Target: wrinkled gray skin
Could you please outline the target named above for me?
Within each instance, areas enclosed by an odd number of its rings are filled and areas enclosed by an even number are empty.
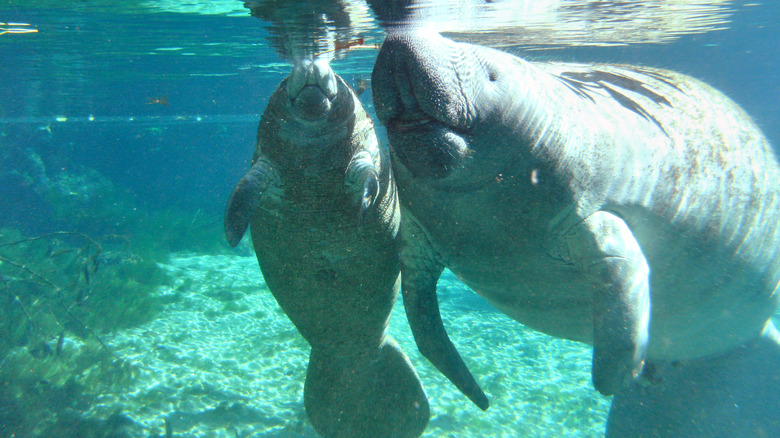
[[[505,53],[473,45],[455,43],[436,34],[410,31],[389,34],[378,56],[371,81],[378,118],[387,128],[402,209],[402,288],[407,315],[420,351],[479,407],[486,409],[489,403],[446,335],[438,310],[435,285],[445,266],[501,311],[525,325],[548,334],[593,345],[592,377],[595,388],[605,396],[636,386],[644,364],[654,364],[644,381],[662,381],[665,365],[723,354],[762,337],[766,349],[779,351],[770,318],[778,304],[780,225],[780,169],[767,141],[746,114],[723,94],[692,78],[674,72],[633,66],[531,63]],[[630,406],[642,392],[635,388],[622,404]],[[780,370],[780,360],[762,368]]]
[[[352,91],[324,62],[304,62],[283,82],[271,98],[259,124],[253,168],[240,180],[228,203],[224,230],[231,245],[236,246],[251,223],[252,240],[263,276],[275,299],[312,348],[304,390],[305,410],[318,433],[326,437],[418,437],[427,425],[429,409],[425,392],[408,358],[386,331],[391,311],[398,292],[400,263],[397,234],[400,220],[397,195],[386,151],[378,146],[372,122]]]

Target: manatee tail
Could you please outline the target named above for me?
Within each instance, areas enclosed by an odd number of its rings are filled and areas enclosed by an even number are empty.
[[[644,436],[663,437],[735,437],[740,436],[763,437],[780,437],[780,416],[777,411],[780,401],[780,336],[770,321],[760,337],[721,355],[671,363],[651,364],[640,378],[615,395],[609,415],[606,434],[608,438]]]
[[[332,356],[316,348],[312,348],[304,389],[304,401],[307,414],[317,432],[324,437],[377,438],[391,438],[419,437],[426,428],[430,413],[426,394],[417,374],[406,355],[391,337],[387,336],[376,354],[345,358]]]

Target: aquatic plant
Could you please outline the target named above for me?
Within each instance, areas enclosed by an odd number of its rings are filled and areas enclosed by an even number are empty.
[[[107,358],[103,348],[95,342],[81,342],[77,337],[67,341],[66,346],[59,354],[33,355],[29,348],[17,348],[2,357],[0,372],[0,436],[107,437],[125,437],[123,430],[127,424],[127,419],[119,411],[101,418],[85,418],[81,413],[94,402],[97,394],[108,392],[113,387],[124,385],[133,378],[134,368],[124,360]]]
[[[86,298],[91,276],[98,270],[98,258],[102,251],[102,246],[90,237],[79,233],[57,232],[35,237],[22,237],[15,231],[1,233],[0,237],[11,236],[15,237],[0,243],[0,279],[5,294],[7,306],[6,335],[0,338],[0,352],[5,345],[27,339],[31,333],[44,337],[46,332],[63,333],[66,328],[90,333],[100,342],[99,338],[71,310],[74,304],[80,306]],[[84,241],[80,246],[64,245],[62,238],[74,238]],[[21,317],[15,318],[16,313]],[[43,307],[46,311],[40,312]]]
[[[94,420],[79,415],[99,394],[126,386],[137,371],[137,366],[118,356],[103,338],[105,334],[153,319],[159,306],[154,290],[168,281],[167,273],[155,264],[132,252],[126,239],[119,236],[105,236],[100,241],[82,233],[61,231],[27,238],[17,230],[0,229],[0,311],[4,317],[0,327],[0,436],[71,436],[75,437],[120,436],[128,420],[119,412]]]
[[[99,171],[75,162],[70,158],[62,156],[62,152],[52,152],[44,144],[37,147],[17,145],[15,141],[0,142],[0,194],[7,207],[4,217],[4,225],[18,228],[23,233],[43,233],[59,230],[78,231],[92,235],[101,235],[125,232],[140,213],[130,193],[115,186],[111,180]]]

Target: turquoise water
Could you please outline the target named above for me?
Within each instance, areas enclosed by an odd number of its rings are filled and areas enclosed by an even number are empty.
[[[250,165],[258,121],[269,97],[292,67],[273,41],[279,30],[250,14],[240,1],[201,2],[87,1],[74,6],[52,1],[11,2],[0,7],[0,193],[0,436],[124,437],[175,436],[212,437],[316,437],[304,413],[302,393],[309,348],[268,292],[247,241],[233,251],[224,241],[221,216],[230,190]],[[448,272],[439,283],[439,298],[447,330],[490,399],[491,409],[482,413],[417,353],[400,303],[396,303],[389,328],[420,374],[432,408],[426,437],[602,436],[611,399],[597,394],[590,382],[591,351],[587,346],[542,335],[524,327],[492,309]],[[709,82],[739,103],[753,117],[776,148],[780,141],[779,33],[780,8],[777,2],[699,2],[692,19],[680,20],[682,5],[670,15],[643,15],[625,24],[618,15],[587,15],[573,7],[551,18],[534,9],[522,35],[489,36],[478,32],[496,24],[487,17],[468,18],[469,2],[465,2],[457,26],[461,39],[490,41],[528,58],[640,64],[677,70]],[[366,48],[338,50],[331,67],[354,87],[369,78],[383,33],[367,5],[359,4],[354,29],[342,38],[364,37]],[[370,87],[359,98],[374,117]],[[653,12],[659,2],[634,2]]]
[[[83,385],[76,400],[57,400],[63,407],[45,403],[43,397],[27,401],[38,411],[27,417],[31,428],[42,430],[56,420],[58,430],[94,430],[97,437],[108,431],[135,436],[163,436],[165,416],[179,436],[230,437],[236,436],[317,437],[306,417],[301,400],[309,349],[260,280],[254,256],[179,254],[160,265],[171,276],[170,285],[159,287],[153,294],[167,302],[153,321],[103,335],[103,340],[119,359],[88,362],[89,340],[68,339],[61,354],[36,361],[32,370],[25,349],[12,350],[4,360],[4,376],[14,378],[13,389],[45,376],[61,392],[73,376]],[[584,346],[535,333],[482,306],[475,309],[466,291],[454,277],[446,275],[443,282],[442,312],[450,332],[491,398],[492,407],[484,413],[473,405],[417,353],[400,304],[395,307],[389,330],[408,353],[425,385],[433,413],[424,437],[496,436],[598,436],[603,431],[609,400],[592,391],[589,372],[590,353]],[[68,423],[81,423],[78,429]]]

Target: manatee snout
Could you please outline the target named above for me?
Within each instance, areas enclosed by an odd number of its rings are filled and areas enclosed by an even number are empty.
[[[441,67],[453,65],[462,54],[456,44],[442,37],[436,33],[423,31],[389,33],[378,55],[372,75],[372,83],[375,106],[378,118],[385,125],[397,121],[420,120],[429,118],[446,125],[453,129],[464,131],[469,128],[468,90],[464,90],[457,69]]]
[[[441,68],[442,64],[449,67],[459,57],[458,46],[434,33],[415,31],[392,33],[388,35],[377,58],[372,76],[373,95],[378,118],[387,128],[390,141],[398,159],[415,177],[430,178],[443,178],[459,167],[470,152],[467,135],[470,128],[467,93],[464,89],[465,84],[459,77],[460,72],[452,68]]]
[[[338,90],[337,78],[326,60],[302,60],[296,64],[286,83],[285,88],[294,110],[299,116],[307,120],[317,120],[329,113],[332,108],[332,101],[336,98]]]

